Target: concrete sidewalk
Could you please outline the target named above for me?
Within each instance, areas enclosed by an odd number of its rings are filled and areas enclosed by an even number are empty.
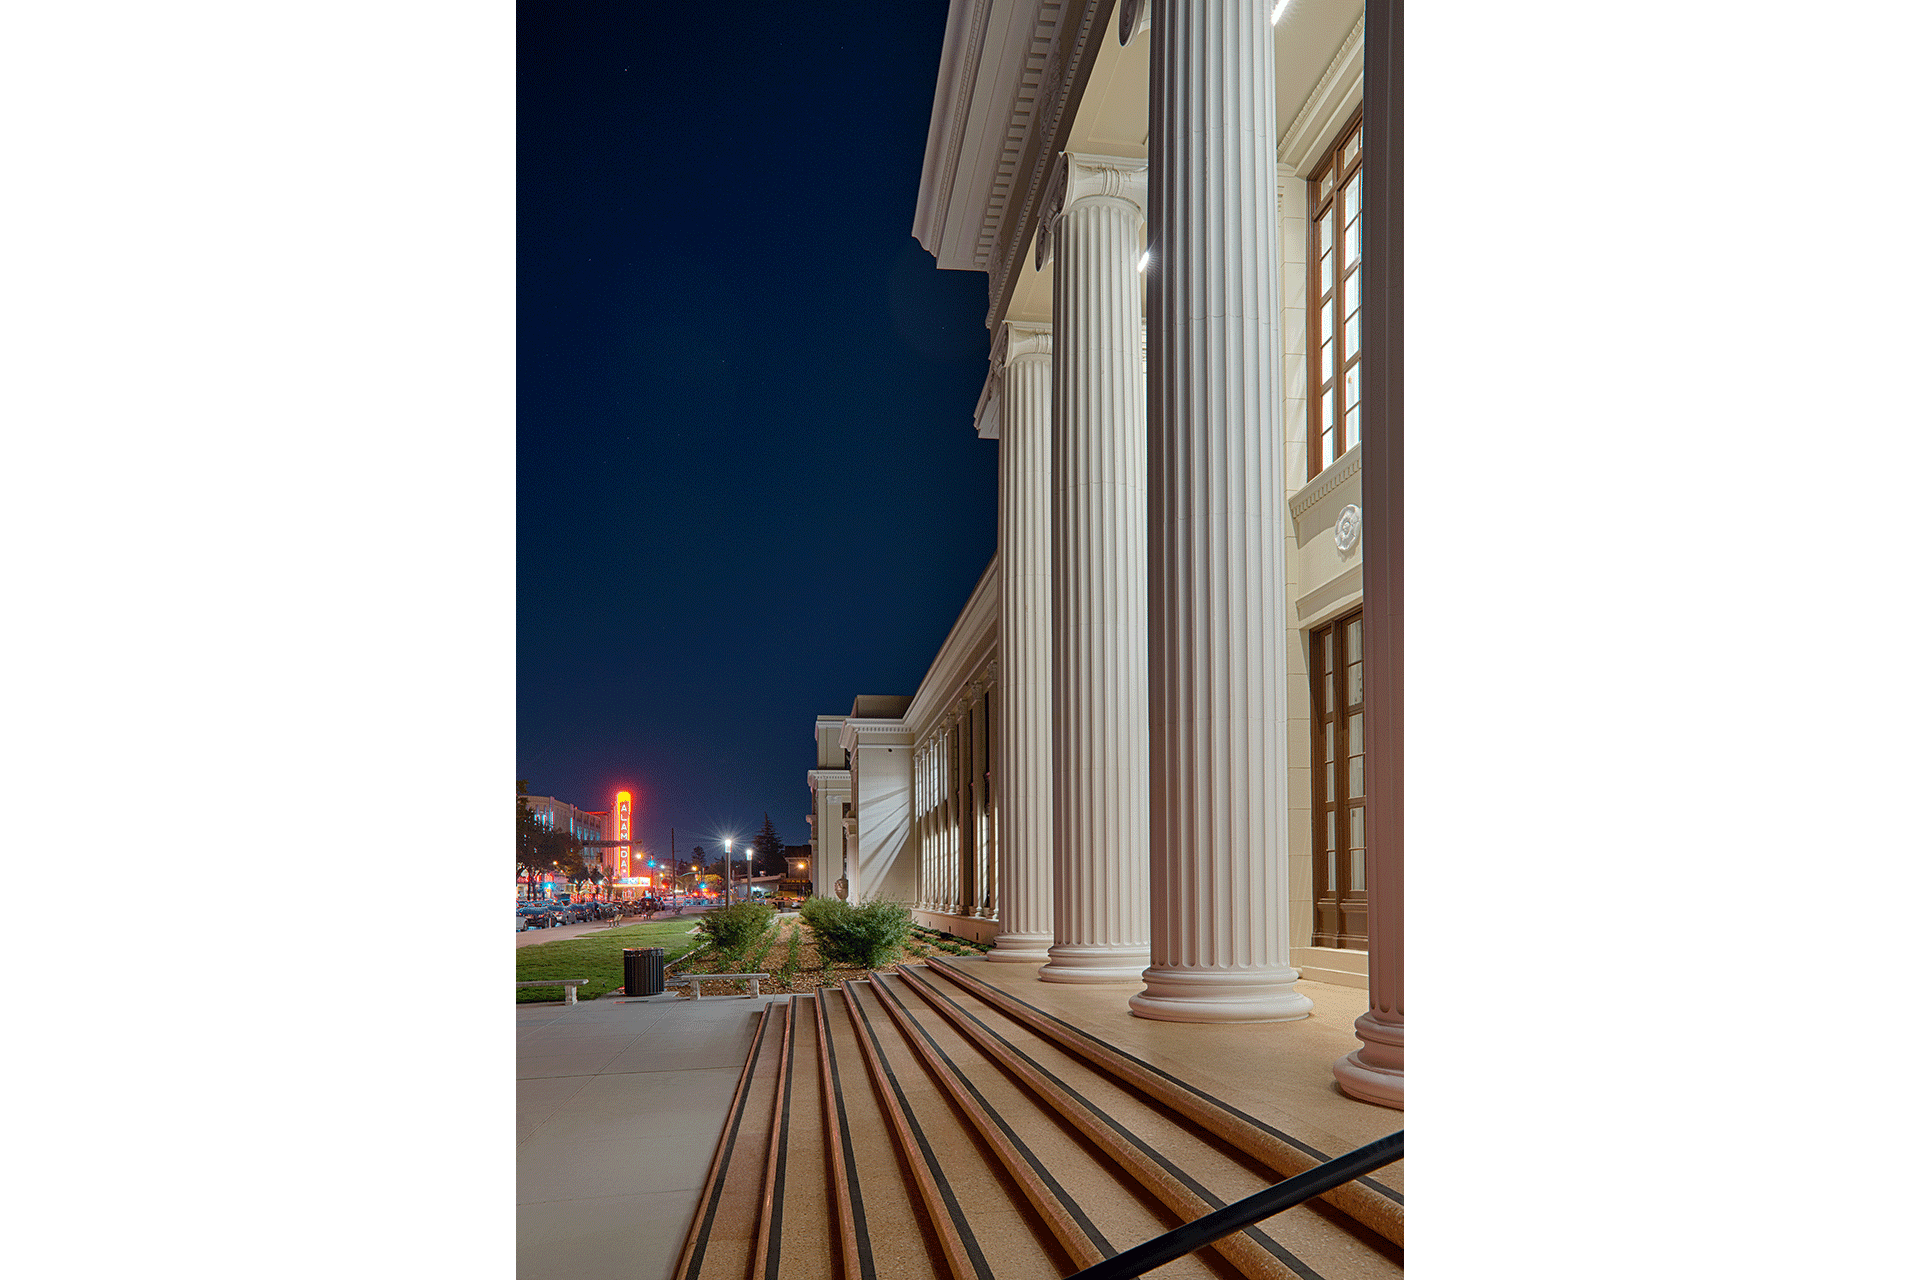
[[[669,1280],[720,1135],[762,1006],[788,997],[713,996],[697,1001],[666,995],[634,1000],[610,997],[569,1006],[558,1003],[517,1007],[517,1158],[518,1280]]]

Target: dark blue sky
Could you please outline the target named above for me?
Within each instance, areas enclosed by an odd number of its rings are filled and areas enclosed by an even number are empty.
[[[519,61],[518,680],[517,775],[534,791],[600,809],[621,785],[639,794],[638,834],[661,853],[675,827],[680,852],[729,832],[750,836],[767,812],[788,843],[806,841],[812,716],[848,710],[855,693],[912,693],[994,550],[996,445],[973,436],[970,416],[986,370],[985,276],[938,270],[910,234],[947,6],[938,3],[783,6],[659,6],[554,2],[521,7]]]

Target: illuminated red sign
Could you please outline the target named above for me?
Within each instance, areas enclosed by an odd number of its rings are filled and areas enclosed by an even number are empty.
[[[623,790],[617,793],[615,810],[616,818],[616,839],[622,842],[617,849],[617,875],[624,880],[632,875],[630,844],[625,843],[631,840],[631,793]]]

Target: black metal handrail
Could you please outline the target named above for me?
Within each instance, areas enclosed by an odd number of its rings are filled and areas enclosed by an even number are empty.
[[[1376,1140],[1068,1276],[1065,1280],[1134,1280],[1142,1274],[1363,1175],[1403,1158],[1404,1133],[1404,1129]]]

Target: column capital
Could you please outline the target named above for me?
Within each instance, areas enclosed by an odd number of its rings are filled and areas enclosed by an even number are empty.
[[[1002,387],[1005,367],[1013,361],[1028,357],[1050,361],[1052,349],[1052,326],[1049,321],[1003,321],[996,333],[990,355],[989,372],[974,411],[975,428],[979,438],[997,440],[1001,437]]]
[[[1051,357],[1053,325],[1050,321],[1007,320],[1001,323],[993,345],[991,360],[993,370],[996,375],[1013,361],[1028,356]]]
[[[1132,205],[1142,219],[1146,218],[1148,161],[1141,158],[1116,157],[1084,153],[1061,152],[1047,194],[1040,206],[1043,211],[1035,237],[1034,270],[1045,267],[1051,256],[1055,227],[1058,217],[1082,201],[1093,199],[1112,199]]]

